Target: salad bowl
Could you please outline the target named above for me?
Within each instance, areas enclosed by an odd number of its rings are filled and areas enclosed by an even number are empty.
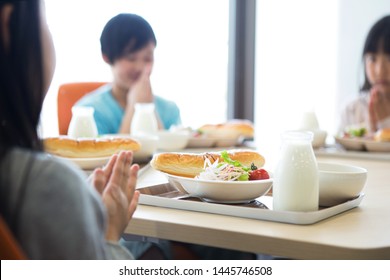
[[[268,179],[245,181],[229,181],[205,180],[194,178],[181,177],[165,173],[170,183],[180,188],[180,187],[191,196],[198,197],[207,202],[235,204],[243,203],[247,203],[257,198],[266,194],[270,189],[272,187],[273,181],[272,177]]]

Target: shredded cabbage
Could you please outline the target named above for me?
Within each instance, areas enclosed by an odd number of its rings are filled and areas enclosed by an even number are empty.
[[[207,157],[204,164],[204,171],[199,174],[199,175],[195,177],[196,179],[209,180],[232,181],[247,181],[249,178],[249,174],[245,167],[241,166],[243,165],[237,166],[233,165],[226,162],[219,163],[218,160],[213,163],[211,163]]]

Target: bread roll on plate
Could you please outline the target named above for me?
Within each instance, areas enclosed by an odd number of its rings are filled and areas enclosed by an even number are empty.
[[[194,153],[175,153],[162,153],[154,155],[150,163],[153,168],[159,171],[178,176],[193,178],[203,171],[205,159],[208,158],[212,164],[215,161],[223,162],[220,152]],[[263,166],[265,162],[264,157],[257,152],[252,150],[228,150],[229,157],[233,160],[239,161],[242,165],[250,167],[253,162],[258,168]]]
[[[117,137],[109,138],[82,138],[76,139],[65,136],[58,137],[45,138],[43,141],[45,151],[52,154],[64,157],[75,158],[97,158],[110,156],[124,150],[138,151],[141,146],[136,140],[127,137],[123,138],[115,138]]]
[[[374,138],[376,141],[390,141],[390,128],[384,128],[379,130],[375,133]]]
[[[200,127],[198,130],[210,137],[217,138],[227,137],[232,138],[236,138],[242,136],[246,138],[254,138],[254,128],[252,123],[248,120],[232,120],[225,123],[217,124],[206,124]]]

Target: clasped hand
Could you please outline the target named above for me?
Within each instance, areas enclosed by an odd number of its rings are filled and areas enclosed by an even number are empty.
[[[136,164],[132,165],[133,155],[131,151],[123,151],[116,155],[113,155],[108,163],[105,167],[95,169],[89,178],[90,182],[102,196],[102,200],[106,207],[108,215],[108,226],[106,232],[106,239],[112,241],[118,241],[136,209],[139,197],[139,192],[135,190],[137,179],[137,174],[140,167]]]
[[[147,65],[143,70],[139,78],[135,83],[130,89],[128,93],[127,100],[128,105],[133,106],[137,103],[152,103],[154,98],[152,92],[151,84],[150,80],[151,70],[151,65]]]
[[[371,129],[374,133],[378,128],[378,123],[383,120],[390,116],[390,94],[387,94],[380,91],[375,87],[373,87],[370,92],[369,109],[369,113]]]

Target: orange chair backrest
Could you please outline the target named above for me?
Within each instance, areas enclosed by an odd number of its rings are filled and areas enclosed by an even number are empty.
[[[59,135],[67,135],[68,129],[72,116],[71,109],[76,102],[82,97],[86,94],[107,83],[105,82],[78,82],[74,83],[70,83],[62,84],[59,88],[57,100],[58,115],[58,119]]]
[[[0,259],[3,260],[11,260],[26,259],[26,256],[24,252],[15,238],[13,234],[10,230],[8,226],[2,216],[0,216]]]

